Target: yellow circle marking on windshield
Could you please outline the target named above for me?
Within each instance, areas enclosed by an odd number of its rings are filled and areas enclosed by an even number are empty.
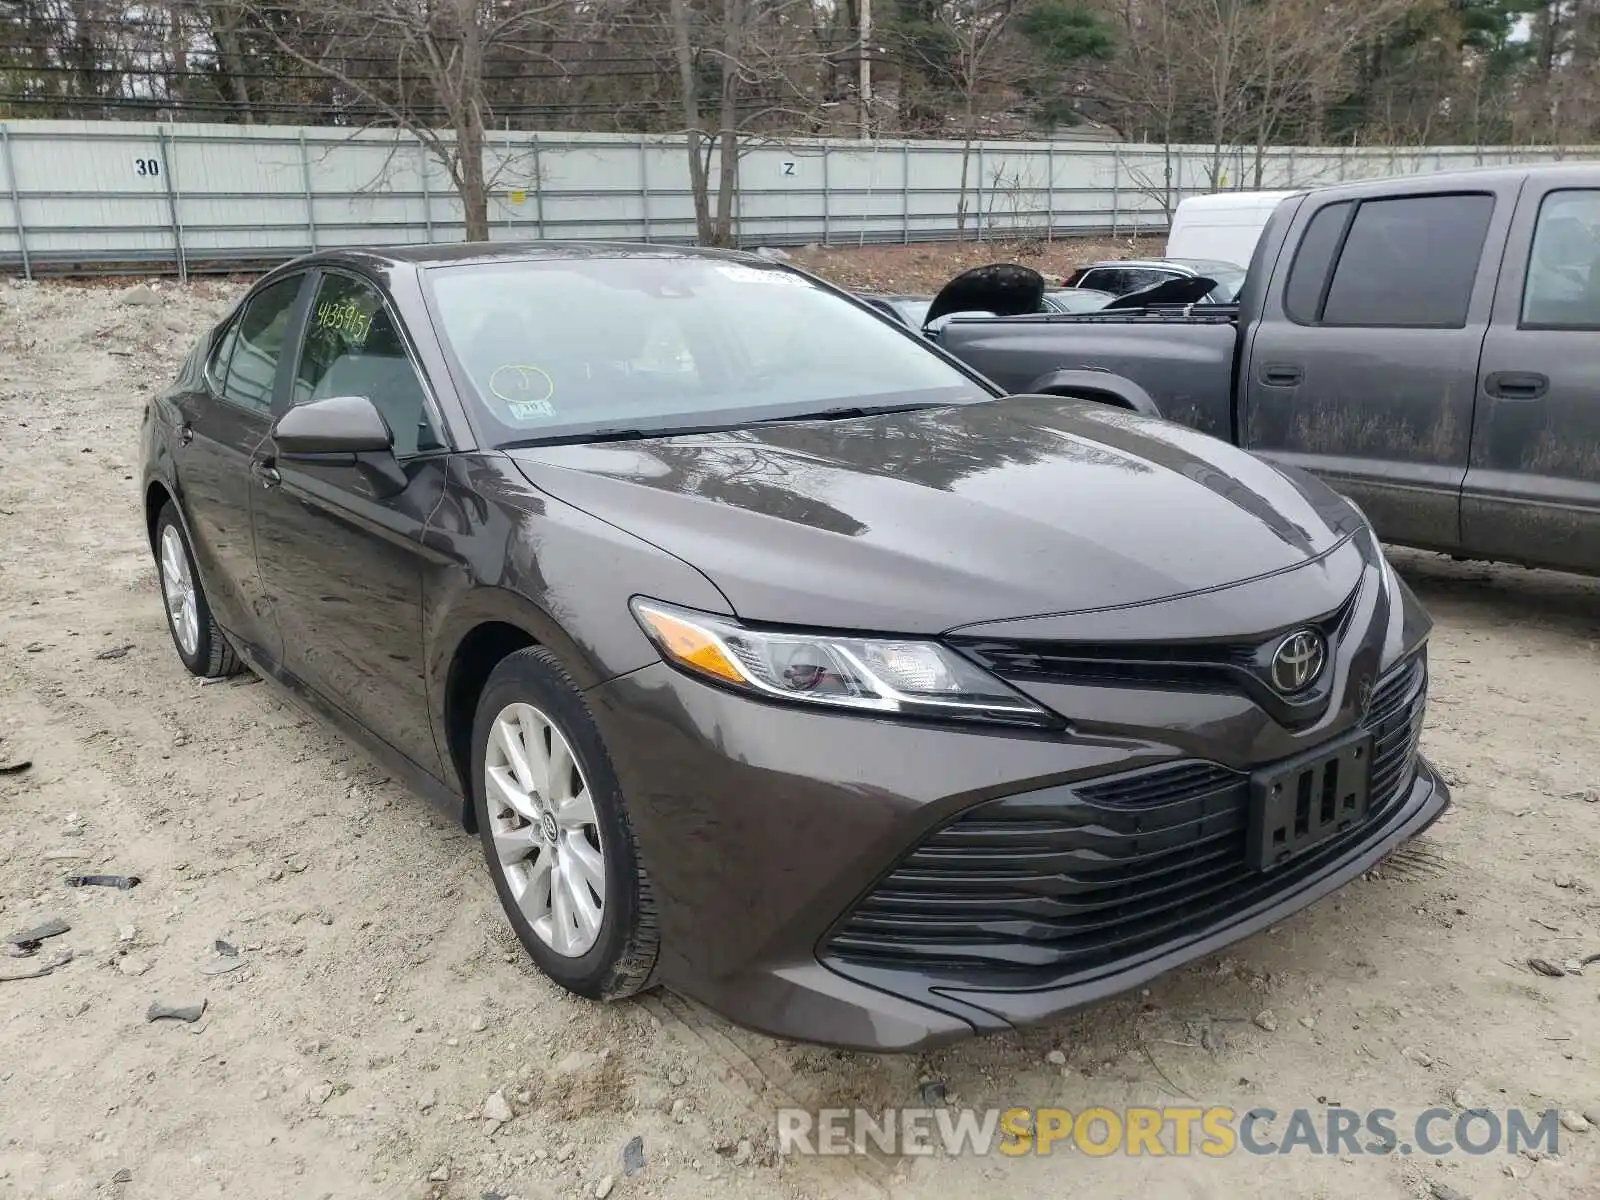
[[[548,373],[536,366],[524,364],[506,364],[494,369],[489,380],[489,388],[493,395],[508,403],[546,403],[553,396],[554,384]]]

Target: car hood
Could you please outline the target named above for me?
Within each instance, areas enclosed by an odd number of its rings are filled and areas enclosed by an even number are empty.
[[[844,420],[776,424],[732,431],[613,443],[555,445],[507,451],[534,486],[656,545],[701,570],[745,620],[876,631],[928,634],[979,621],[1134,605],[1209,590],[1289,570],[1326,554],[1361,527],[1353,508],[1308,476],[1290,474],[1193,430],[1090,402],[1034,396]]]

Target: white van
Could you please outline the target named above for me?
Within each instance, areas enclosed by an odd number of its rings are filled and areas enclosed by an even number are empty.
[[[1187,197],[1180,202],[1172,218],[1165,255],[1170,258],[1220,260],[1248,268],[1261,233],[1269,217],[1283,199],[1300,193],[1296,190],[1280,191],[1227,192]]]

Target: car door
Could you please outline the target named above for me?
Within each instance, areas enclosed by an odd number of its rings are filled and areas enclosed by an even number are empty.
[[[395,455],[408,483],[399,494],[377,497],[352,467],[278,462],[269,439],[256,452],[265,481],[253,508],[257,562],[284,643],[283,664],[294,677],[425,770],[439,775],[440,765],[427,712],[422,631],[422,531],[443,492],[446,461],[445,430],[395,311],[372,280],[328,269],[319,274],[297,346],[285,405],[346,394],[367,396],[384,415],[394,435]]]
[[[1239,382],[1241,445],[1266,457],[1313,471],[1362,506],[1385,539],[1448,551],[1460,539],[1460,489],[1466,473],[1479,359],[1493,298],[1496,274],[1515,196],[1515,186],[1429,192],[1424,179],[1387,193],[1316,193],[1300,207],[1269,286],[1263,313],[1251,329]]]
[[[1462,504],[1463,548],[1467,553],[1600,572],[1600,286],[1600,187],[1574,187],[1574,179],[1535,176],[1526,183],[1510,234],[1498,293],[1480,364],[1478,410]]]
[[[259,661],[274,662],[278,651],[276,632],[261,586],[254,549],[250,509],[255,485],[250,466],[258,447],[268,436],[274,396],[279,388],[284,344],[296,318],[307,275],[302,272],[269,283],[250,296],[220,336],[203,373],[203,386],[178,400],[182,421],[174,452],[175,470],[196,562],[215,620]]]

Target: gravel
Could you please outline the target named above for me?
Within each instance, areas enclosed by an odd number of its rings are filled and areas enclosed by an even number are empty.
[[[1563,798],[1600,780],[1600,678],[1594,648],[1600,582],[1398,551],[1392,558],[1435,617],[1426,752],[1465,783],[1444,820],[1383,863],[1381,886],[1350,886],[1274,928],[1148,983],[1151,997],[1118,996],[1035,1029],[912,1055],[841,1054],[746,1033],[669,994],[603,1006],[571,998],[535,973],[502,916],[477,845],[352,745],[268,686],[200,686],[179,667],[164,625],[136,474],[142,405],[241,290],[234,282],[205,280],[153,290],[157,303],[120,303],[128,284],[0,287],[0,762],[32,761],[31,770],[0,778],[7,829],[0,881],[7,930],[62,916],[76,958],[44,977],[5,982],[0,1047],[6,1105],[5,1185],[21,1196],[94,1194],[124,1164],[137,1175],[122,1191],[254,1200],[331,1193],[341,1200],[585,1196],[610,1172],[616,1195],[688,1200],[880,1194],[889,1173],[848,1158],[777,1159],[771,1152],[777,1106],[865,1108],[918,1100],[919,1080],[936,1077],[961,1104],[1142,1105],[1185,1092],[1209,1103],[1290,1111],[1319,1097],[1419,1113],[1473,1079],[1485,1082],[1471,1097],[1501,1111],[1555,1093],[1577,1113],[1600,1104],[1600,1070],[1582,1049],[1600,1044],[1594,977],[1536,978],[1525,961],[1591,953],[1594,892],[1545,882],[1592,879],[1600,838],[1589,803]],[[1396,1163],[1303,1156],[1204,1158],[1071,1155],[1074,1181],[1098,1197],[1417,1194]],[[996,1200],[1060,1192],[1060,1154],[923,1159],[906,1166],[894,1200]],[[973,246],[810,251],[843,278],[914,291],[994,252]],[[1279,1014],[1319,1012],[1315,1038],[1236,1037],[1194,1046],[1184,1027],[1199,1012],[1276,1031]],[[1452,1157],[1451,1186],[1477,1198],[1504,1194],[1503,1155]],[[1561,1162],[1537,1172],[1571,1180],[1600,1177],[1600,1137],[1564,1131]],[[248,968],[209,978],[193,970],[220,935],[250,954]],[[140,875],[133,891],[62,887],[76,871]],[[649,1148],[647,1172],[629,1180],[617,1154],[636,1135]],[[516,1116],[487,1139],[484,1098],[499,1090]],[[1407,1045],[1439,1058],[1430,1072],[1390,1069]],[[1053,270],[1100,247],[1061,246],[1037,258]],[[133,949],[151,970],[129,977],[111,958]],[[1045,1056],[1058,1046],[1084,1067],[1067,1076]],[[185,1016],[144,1026],[152,1000]],[[69,812],[84,815],[78,836],[58,836]]]

